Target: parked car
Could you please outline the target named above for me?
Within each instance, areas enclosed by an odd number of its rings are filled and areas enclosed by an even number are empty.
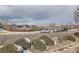
[[[40,33],[49,33],[51,31],[49,30],[41,30]]]

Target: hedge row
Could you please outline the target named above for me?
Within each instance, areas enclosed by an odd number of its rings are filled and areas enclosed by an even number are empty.
[[[30,48],[30,43],[29,43],[23,38],[20,39],[15,42],[16,46],[17,45],[23,46],[21,47],[25,50]]]
[[[1,48],[0,49],[0,53],[17,53],[18,52],[17,49],[19,49],[15,47],[17,46],[13,45],[16,44],[16,45],[23,46],[21,47],[25,50],[30,48],[31,46],[31,44],[27,42],[24,38],[20,38],[22,39],[19,39],[15,42],[13,43],[15,44],[11,44],[8,44],[4,46]]]
[[[39,39],[41,39],[45,41],[46,43],[46,45],[50,46],[54,45],[54,40],[53,40],[47,36],[46,35],[42,35]]]
[[[38,39],[37,39],[33,41],[33,48],[37,49],[41,51],[47,50],[46,49],[46,45]]]
[[[75,42],[76,40],[73,36],[69,35],[67,35],[64,37],[68,40]]]
[[[54,41],[50,38],[45,35],[42,35],[40,38],[33,41],[33,48],[40,50],[40,51],[45,51],[47,47],[46,46],[53,46],[54,45]],[[43,43],[42,41],[44,41]],[[43,40],[41,41],[41,40]],[[45,43],[44,43],[45,42]]]
[[[79,32],[75,32],[74,35],[78,37],[79,37]]]
[[[0,49],[0,53],[17,53],[17,49],[13,44],[9,44],[7,45],[6,45]]]

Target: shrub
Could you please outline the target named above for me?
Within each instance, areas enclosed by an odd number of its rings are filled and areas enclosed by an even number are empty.
[[[54,45],[54,41],[50,38],[45,35],[43,35],[38,39],[41,39],[45,41],[46,43],[46,45],[50,46]]]
[[[31,44],[28,42],[23,38],[20,39],[15,42],[16,46],[17,45],[23,46],[21,47],[25,50],[31,47]]]
[[[79,37],[79,32],[75,32],[74,35]]]
[[[38,39],[37,39],[33,41],[33,48],[37,49],[41,51],[47,50],[46,49],[46,48],[45,44]]]
[[[0,49],[0,53],[17,53],[17,49],[13,44],[9,44],[7,45],[6,45]]]
[[[64,37],[68,40],[75,42],[76,40],[73,36],[69,35],[67,35]]]

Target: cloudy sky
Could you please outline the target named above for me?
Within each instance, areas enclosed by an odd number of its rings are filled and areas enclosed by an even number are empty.
[[[75,9],[76,9],[77,6],[70,6],[66,5],[66,6],[61,5],[63,6],[53,5],[44,5],[46,6],[42,5],[32,5],[34,6],[30,5],[7,5],[9,6],[6,5],[4,6],[0,6],[0,20],[7,22],[16,23],[22,23],[37,24],[44,24],[51,23],[62,24],[60,23],[64,24],[68,24],[70,22],[74,23],[74,17],[73,16],[75,15],[73,14]]]

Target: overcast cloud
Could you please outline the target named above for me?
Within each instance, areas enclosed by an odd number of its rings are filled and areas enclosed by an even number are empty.
[[[59,23],[63,22],[62,23],[74,22],[74,20],[73,13],[77,6],[53,6],[51,5],[47,6],[43,6],[37,5],[39,6],[35,6],[29,5],[31,6],[25,5],[21,6],[20,4],[19,6],[17,5],[14,6],[12,5],[10,6],[0,6],[0,19],[8,22],[17,23],[34,23],[39,24],[37,23],[41,24],[39,23],[43,24],[41,23],[47,23],[52,22]]]

